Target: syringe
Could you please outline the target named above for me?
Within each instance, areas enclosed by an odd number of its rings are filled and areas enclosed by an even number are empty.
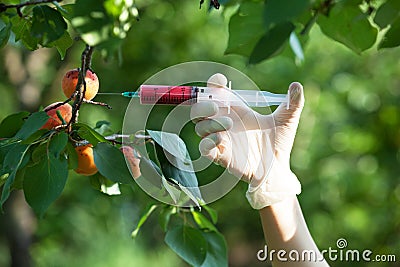
[[[133,98],[139,98],[141,104],[181,105],[191,105],[195,103],[207,101],[214,101],[221,106],[240,106],[244,103],[250,107],[265,107],[287,103],[288,95],[284,94],[275,94],[267,91],[245,90],[231,90],[227,88],[217,88],[193,86],[178,86],[156,85],[141,85],[139,90],[135,92],[109,93],[98,93],[101,94],[115,94]]]

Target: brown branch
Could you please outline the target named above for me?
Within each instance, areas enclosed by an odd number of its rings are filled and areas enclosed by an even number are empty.
[[[49,108],[44,109],[45,112],[47,112],[51,110],[55,109],[71,101],[76,95],[76,90],[68,99],[53,106],[47,107]]]
[[[87,44],[81,56],[81,67],[79,71],[78,81],[76,86],[75,91],[76,96],[72,105],[72,116],[70,122],[69,121],[68,126],[69,130],[71,128],[70,126],[77,121],[78,112],[83,102],[86,91],[86,85],[85,78],[88,64],[90,67],[91,57],[93,52],[93,48],[88,45]],[[80,89],[83,84],[83,88],[82,93]]]
[[[91,66],[92,56],[94,49],[94,47],[90,47],[90,45],[86,55],[86,62],[85,66],[86,70],[91,70]]]
[[[38,0],[36,1],[26,2],[18,4],[14,4],[8,5],[4,4],[0,4],[0,13],[3,12],[4,12],[8,9],[14,8],[16,9],[19,16],[22,17],[23,17],[23,15],[20,9],[26,6],[37,5],[48,3],[56,2],[60,2],[63,0]]]
[[[101,102],[98,102],[90,100],[83,99],[83,103],[91,104],[96,105],[107,107],[108,109],[112,109],[112,108],[109,104]]]

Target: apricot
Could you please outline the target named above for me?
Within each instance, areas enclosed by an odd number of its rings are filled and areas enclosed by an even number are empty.
[[[98,170],[95,164],[94,159],[92,146],[93,145],[89,144],[87,145],[75,147],[78,157],[78,166],[75,170],[75,172],[82,175],[89,176],[95,174]]]
[[[64,93],[65,96],[69,98],[75,91],[78,81],[79,73],[79,69],[72,69],[67,72],[64,76],[62,80],[62,89]],[[86,89],[84,99],[89,100],[93,99],[96,95],[98,91],[99,87],[99,82],[98,78],[96,74],[90,70],[87,70],[86,73],[85,79],[86,85]],[[82,93],[83,91],[83,84],[80,89]]]
[[[122,146],[120,149],[124,155],[127,162],[132,175],[135,179],[141,176],[140,168],[139,167],[140,159],[136,157],[135,156],[135,151],[132,147],[128,146]]]
[[[72,106],[66,103],[54,109],[52,109],[46,112],[49,117],[50,117],[47,121],[41,128],[42,129],[50,129],[48,130],[55,128],[55,127],[63,124],[62,119],[61,121],[57,114],[57,110],[59,111],[61,116],[67,124],[71,120],[72,114]],[[51,104],[44,109],[45,110],[46,110],[58,104],[63,103],[61,102],[56,102],[52,104]]]

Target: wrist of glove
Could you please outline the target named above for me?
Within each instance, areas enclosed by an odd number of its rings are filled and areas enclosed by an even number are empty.
[[[246,197],[249,202],[251,207],[258,210],[268,206],[279,202],[291,196],[297,195],[301,193],[301,185],[295,174],[288,168],[284,166],[278,161],[275,158],[266,177],[259,183],[255,184],[250,182],[248,189],[246,193]]]

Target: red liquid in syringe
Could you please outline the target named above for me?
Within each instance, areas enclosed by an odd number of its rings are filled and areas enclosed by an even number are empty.
[[[181,104],[186,105],[191,105],[197,102],[197,94],[198,90],[197,87],[189,86],[170,86],[148,85],[140,85],[140,104],[154,104],[177,105]]]

